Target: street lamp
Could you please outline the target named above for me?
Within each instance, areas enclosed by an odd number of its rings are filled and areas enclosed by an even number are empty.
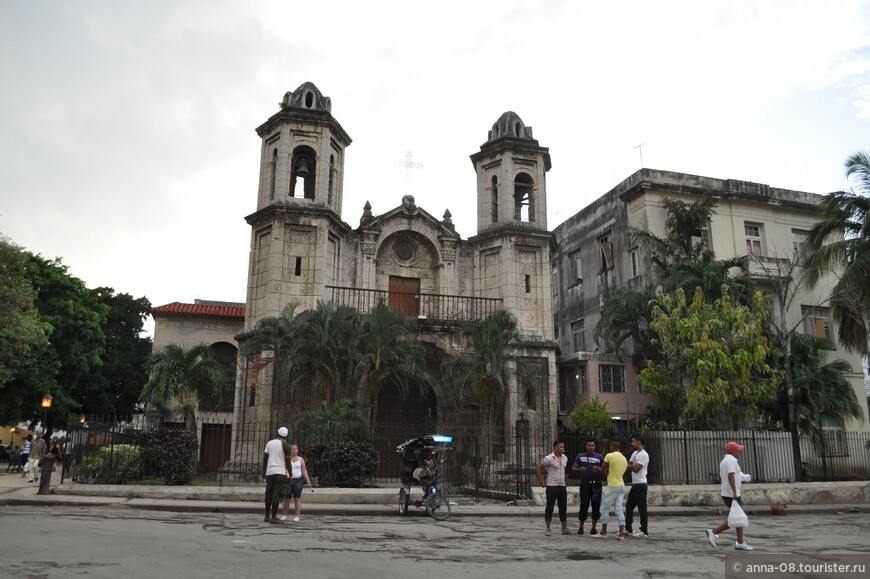
[[[42,426],[44,435],[47,430],[47,413],[49,408],[50,410],[52,403],[52,397],[50,394],[46,394],[42,397],[41,406],[44,410]]]

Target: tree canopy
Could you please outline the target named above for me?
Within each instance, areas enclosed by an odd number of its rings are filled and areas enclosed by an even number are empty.
[[[750,306],[736,305],[731,301],[727,286],[722,288],[722,297],[711,304],[703,301],[701,289],[697,289],[690,303],[682,289],[678,289],[675,296],[664,294],[653,302],[653,328],[662,353],[660,360],[649,360],[638,378],[642,391],[652,394],[651,418],[693,428],[736,427],[740,420],[753,418],[759,406],[771,401],[775,395],[781,373],[768,366],[767,361],[771,347],[762,326],[768,312],[766,302],[760,293],[756,293]]]

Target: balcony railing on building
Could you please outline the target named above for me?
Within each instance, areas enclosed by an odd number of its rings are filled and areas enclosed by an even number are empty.
[[[384,300],[387,304],[400,310],[410,317],[438,321],[477,321],[485,318],[502,306],[502,300],[498,298],[468,297],[469,296],[424,293],[406,293],[391,291],[332,286],[326,286],[331,293],[331,299],[336,305],[352,307],[364,314],[372,310],[380,300]]]

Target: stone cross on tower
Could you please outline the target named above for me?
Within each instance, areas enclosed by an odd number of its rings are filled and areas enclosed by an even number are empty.
[[[411,185],[412,181],[412,171],[415,169],[423,169],[423,164],[413,162],[412,156],[412,152],[409,150],[405,152],[405,161],[396,161],[396,164],[405,169],[405,186],[407,190],[407,193],[413,193]]]

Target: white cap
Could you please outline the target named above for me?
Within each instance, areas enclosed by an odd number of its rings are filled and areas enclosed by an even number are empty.
[[[287,437],[289,432],[287,428],[285,427],[280,427],[278,430],[278,435],[281,437]]]

